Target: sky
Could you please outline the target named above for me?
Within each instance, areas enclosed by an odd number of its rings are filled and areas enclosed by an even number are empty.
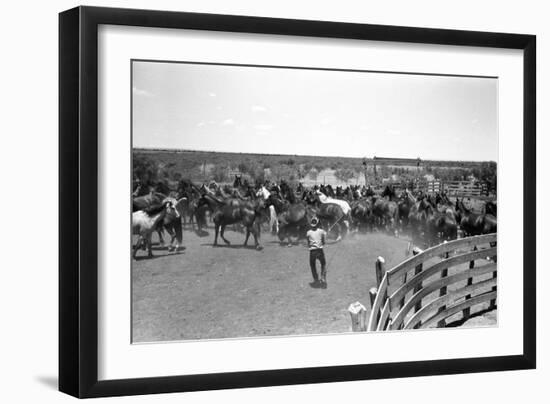
[[[234,152],[354,157],[396,157],[444,160],[497,161],[498,153],[497,100],[498,79],[321,70],[135,61],[132,66],[133,146],[139,148],[183,149]]]

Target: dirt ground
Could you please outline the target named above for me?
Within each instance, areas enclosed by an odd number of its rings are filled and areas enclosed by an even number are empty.
[[[244,234],[226,230],[226,238],[232,242],[231,246],[213,247],[213,230],[209,229],[209,236],[201,237],[190,231],[184,231],[183,245],[187,248],[176,255],[158,247],[154,250],[155,258],[147,259],[145,251],[138,251],[138,260],[132,260],[132,298],[133,342],[140,342],[262,336],[335,333],[351,331],[350,316],[347,309],[351,302],[360,301],[369,309],[368,290],[376,284],[374,264],[378,256],[384,257],[389,268],[407,258],[408,240],[381,233],[355,234],[337,243],[330,241],[325,248],[328,270],[328,289],[317,289],[310,286],[312,278],[308,262],[309,253],[305,245],[280,246],[277,238],[264,232],[262,236],[263,251],[256,251],[253,247],[243,248]]]

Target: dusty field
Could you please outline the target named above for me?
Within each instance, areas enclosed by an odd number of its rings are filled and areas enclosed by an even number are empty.
[[[328,289],[314,289],[309,284],[312,280],[308,262],[308,249],[302,244],[282,248],[276,238],[266,233],[262,234],[263,251],[242,247],[244,234],[226,230],[226,237],[234,244],[227,247],[212,248],[213,230],[209,229],[211,235],[201,238],[189,231],[184,231],[185,251],[175,254],[157,248],[154,259],[146,259],[143,251],[138,252],[138,260],[133,261],[132,271],[133,341],[138,342],[191,339],[245,337],[272,335],[334,333],[350,331],[350,317],[347,311],[349,304],[358,300],[369,308],[368,290],[375,285],[374,263],[377,256],[384,256],[389,268],[406,258],[408,241],[379,233],[354,235],[338,243],[329,243],[325,248],[328,267]]]

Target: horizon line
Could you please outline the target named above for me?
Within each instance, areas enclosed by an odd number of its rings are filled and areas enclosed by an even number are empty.
[[[467,160],[423,159],[420,157],[388,157],[376,156],[368,157],[364,156],[360,157],[332,156],[313,155],[301,154],[291,154],[269,153],[242,152],[222,151],[192,149],[161,147],[136,147],[132,146],[132,152],[141,150],[146,151],[184,152],[201,152],[206,153],[229,154],[239,154],[243,155],[247,154],[265,156],[283,156],[306,157],[312,157],[316,158],[323,157],[332,158],[361,159],[374,160],[375,157],[380,158],[400,160],[411,160],[411,162],[416,161],[420,158],[420,161],[433,162],[462,163],[498,163],[493,160]]]

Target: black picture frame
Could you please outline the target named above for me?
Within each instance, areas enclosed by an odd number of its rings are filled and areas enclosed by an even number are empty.
[[[79,7],[60,13],[59,18],[59,314],[59,390],[80,398],[283,385],[495,371],[536,368],[536,205],[536,36],[528,35],[417,28],[302,20],[143,10]],[[523,77],[524,207],[523,252],[523,351],[521,355],[474,358],[291,369],[98,381],[98,180],[98,28],[100,24],[218,31],[351,39],[518,49],[523,50]]]

